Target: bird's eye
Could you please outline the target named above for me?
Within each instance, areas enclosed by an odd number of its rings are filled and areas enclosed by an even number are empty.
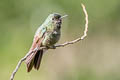
[[[51,19],[54,20],[54,18]]]

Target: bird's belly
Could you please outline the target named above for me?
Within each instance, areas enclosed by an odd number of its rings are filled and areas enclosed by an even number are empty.
[[[44,46],[49,46],[47,47],[52,46],[56,43],[57,43],[60,38],[60,34],[58,34],[46,33],[43,41],[42,42],[43,47]]]

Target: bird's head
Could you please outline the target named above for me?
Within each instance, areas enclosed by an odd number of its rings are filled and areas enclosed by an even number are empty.
[[[58,13],[52,13],[54,14],[50,14],[47,19],[46,23],[53,23],[51,24],[55,25],[56,28],[60,29],[61,28],[62,20],[63,17],[66,17],[66,15],[64,16],[62,16]]]

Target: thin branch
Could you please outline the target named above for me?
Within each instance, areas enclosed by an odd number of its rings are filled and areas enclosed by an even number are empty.
[[[79,41],[84,39],[87,35],[88,27],[88,16],[85,6],[82,4],[81,3],[83,10],[83,11],[85,15],[85,19],[86,23],[85,24],[85,28],[83,36],[76,39],[72,41],[66,42],[62,44],[54,45],[56,46],[51,47],[47,48],[49,47],[39,47],[41,48],[38,47],[36,48],[32,51],[27,53],[18,63],[10,78],[10,80],[13,80],[16,73],[20,67],[23,61],[25,61],[28,56],[34,52],[35,52],[42,49],[56,49],[58,47],[62,47],[66,46],[70,44],[73,44],[79,42]]]
[[[21,64],[26,58],[25,57],[23,58],[19,61],[17,65],[10,78],[10,80],[13,80],[16,73],[21,65]]]
[[[54,47],[63,47],[67,45],[72,44],[79,42],[79,41],[84,39],[87,35],[88,29],[88,16],[85,6],[82,4],[81,3],[83,10],[83,11],[85,15],[85,19],[86,23],[85,24],[85,28],[83,36],[76,39],[72,41],[66,42],[62,44],[57,45]]]
[[[16,73],[21,65],[22,62],[25,61],[28,56],[32,53],[38,50],[38,48],[33,49],[35,50],[29,52],[19,61],[17,65],[10,78],[10,80],[13,80]]]

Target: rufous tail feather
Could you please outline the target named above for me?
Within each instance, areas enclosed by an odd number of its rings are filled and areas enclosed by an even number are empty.
[[[32,69],[34,65],[34,68],[38,70],[40,66],[41,61],[43,54],[43,50],[40,50],[31,54],[26,58],[25,62],[27,65],[27,72],[30,72]]]

